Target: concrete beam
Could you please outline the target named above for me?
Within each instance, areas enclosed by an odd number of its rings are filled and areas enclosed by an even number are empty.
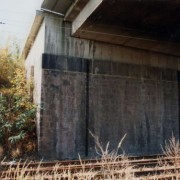
[[[73,34],[74,37],[86,39],[94,40],[107,43],[120,45],[123,46],[137,48],[147,50],[154,52],[158,52],[175,56],[180,56],[180,47],[178,43],[174,43],[170,42],[162,41],[157,40],[146,37],[142,37],[141,35],[136,32],[125,30],[123,30],[117,27],[117,28],[113,26],[109,26],[94,24],[88,24],[86,23]]]
[[[43,23],[44,17],[43,13],[41,11],[37,11],[36,14],[34,21],[30,30],[30,32],[25,42],[24,47],[22,51],[21,56],[23,59],[27,59],[25,58],[27,57],[36,37],[38,33],[42,23]]]
[[[72,34],[74,34],[84,23],[87,19],[96,9],[103,1],[104,0],[90,0],[78,15],[75,19],[72,24]]]
[[[68,8],[70,7],[74,0],[44,0],[41,6],[42,9],[47,9],[45,10],[53,11],[57,13],[59,13],[64,15],[67,11]]]
[[[76,0],[71,6],[67,12],[64,19],[66,21],[70,21],[70,22],[74,21],[74,19],[78,16],[81,11],[86,5],[89,1],[90,0]]]

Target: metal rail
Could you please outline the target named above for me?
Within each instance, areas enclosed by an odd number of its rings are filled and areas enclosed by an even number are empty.
[[[98,159],[86,159],[79,161],[81,160],[73,160],[59,161],[45,162],[41,161],[37,162],[30,162],[28,166],[33,168],[34,167],[38,167],[40,164],[42,168],[43,167],[55,166],[53,165],[59,164],[63,166],[74,165],[86,164],[90,164],[100,162],[103,160],[96,158]],[[160,155],[144,156],[135,156],[127,157],[130,163],[143,163],[143,162],[147,164],[147,162],[157,162],[157,160],[159,157],[163,157],[163,155],[161,153]],[[14,168],[18,167],[17,166],[21,168],[22,167],[24,166],[24,162],[20,163],[15,163],[11,164],[8,162],[1,162],[0,167],[3,168],[9,168],[10,166]],[[117,161],[120,161],[121,159],[122,158],[118,158]],[[28,164],[27,162],[26,164]]]
[[[178,172],[176,171],[180,172],[180,166],[174,166],[171,162],[175,159],[173,158],[168,158],[161,155],[157,155],[159,156],[138,157],[131,157],[127,159],[123,160],[124,159],[118,159],[117,161],[113,162],[108,162],[108,160],[104,162],[103,161],[99,159],[86,160],[78,161],[80,160],[66,161],[44,162],[29,163],[29,165],[27,162],[26,168],[23,173],[33,176],[36,172],[37,167],[38,169],[38,173],[47,173],[51,174],[55,169],[57,173],[61,173],[66,171],[70,171],[70,172],[75,174],[82,171],[88,171],[92,170],[98,172],[96,176],[98,177],[102,177],[102,174],[100,172],[110,169],[114,170],[114,175],[116,175],[116,169],[120,168],[123,164],[127,162],[131,167],[133,167],[131,171],[135,176],[136,177],[141,177],[149,175],[153,176],[155,175],[161,177],[160,174],[164,172],[171,172],[171,175],[168,177],[177,176],[177,173],[173,175],[173,173]],[[20,171],[24,166],[25,165],[23,163],[17,164],[9,166],[8,164],[1,165],[0,177],[5,176],[8,172],[9,174],[8,168],[11,168],[11,175],[15,174],[16,173],[16,169],[17,167]],[[161,157],[162,161],[164,161],[168,162],[168,166],[164,167],[162,167],[158,166],[159,162],[159,161],[158,157]],[[176,161],[180,161],[180,159],[176,159]]]

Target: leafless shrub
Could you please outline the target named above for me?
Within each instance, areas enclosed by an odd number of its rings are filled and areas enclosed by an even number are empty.
[[[103,178],[108,179],[133,179],[134,175],[132,172],[132,168],[133,168],[130,164],[128,159],[125,155],[125,153],[121,154],[118,153],[122,145],[122,143],[126,136],[126,133],[120,141],[116,149],[115,149],[111,151],[109,149],[109,141],[107,144],[105,148],[103,148],[103,146],[99,139],[99,137],[94,135],[91,131],[90,133],[95,141],[95,149],[97,154],[101,157],[100,161],[102,166],[101,167],[101,172],[100,172],[103,176]]]
[[[164,149],[161,145],[163,153],[169,160],[174,166],[179,166],[180,164],[180,145],[179,140],[176,140],[176,139],[172,133],[172,137],[167,141],[169,142],[165,142],[165,146]]]
[[[163,167],[164,168],[164,172],[161,174],[165,176],[171,174],[177,179],[180,177],[180,144],[179,140],[176,139],[172,133],[172,137],[167,141],[165,141],[165,145],[164,148],[161,144],[162,151],[165,157],[163,157],[159,158],[159,166]],[[170,168],[168,167],[174,167],[170,170],[167,170]]]

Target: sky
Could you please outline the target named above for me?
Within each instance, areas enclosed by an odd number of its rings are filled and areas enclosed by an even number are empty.
[[[39,10],[41,6],[43,0],[0,0],[0,48],[5,48],[9,45],[11,45],[16,42],[20,45],[21,49],[26,39],[29,32],[35,16],[36,12],[36,10]]]

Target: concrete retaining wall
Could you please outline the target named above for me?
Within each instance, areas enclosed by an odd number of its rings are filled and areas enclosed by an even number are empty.
[[[173,56],[147,51],[86,40],[71,37],[70,24],[65,23],[60,19],[49,16],[45,18],[46,25],[45,50],[43,55],[42,90],[42,95],[43,111],[41,112],[40,137],[39,146],[41,155],[50,158],[69,159],[77,158],[78,153],[82,156],[95,156],[94,141],[88,132],[90,130],[101,139],[105,145],[109,140],[111,150],[116,146],[123,135],[127,132],[127,136],[124,142],[123,147],[126,152],[132,154],[142,154],[161,153],[160,144],[163,144],[165,140],[171,137],[172,133],[178,138],[179,136],[179,95],[177,75],[179,68],[179,57]]]

